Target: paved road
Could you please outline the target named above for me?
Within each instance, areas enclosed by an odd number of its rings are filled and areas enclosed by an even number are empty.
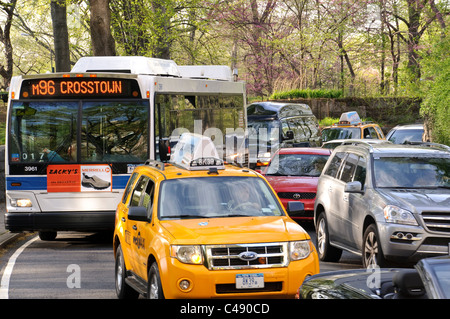
[[[0,275],[2,282],[0,289],[0,298],[19,299],[37,298],[42,299],[75,299],[79,298],[88,299],[107,299],[116,298],[114,287],[114,260],[111,243],[112,234],[61,233],[54,242],[41,241],[36,235],[30,235],[19,241],[0,257]],[[26,243],[29,243],[16,259],[11,271],[11,263],[14,259],[13,252],[17,252]],[[10,276],[9,282],[6,282],[5,276]]]
[[[3,255],[0,251],[0,275],[2,282],[0,289],[0,298],[21,299],[49,298],[54,299],[75,299],[79,298],[88,299],[107,299],[116,298],[114,284],[114,260],[111,241],[112,233],[101,234],[93,233],[61,232],[55,241],[41,241],[36,234],[29,234],[3,250]],[[321,272],[340,269],[361,268],[360,258],[344,253],[341,263],[321,263]],[[315,238],[314,230],[310,227],[305,226],[306,230]],[[23,249],[18,256],[14,256],[21,248]],[[11,265],[11,259],[16,262]]]
[[[344,251],[340,260],[339,263],[324,262],[320,262],[320,272],[326,272],[336,270],[349,269],[362,268],[362,262],[361,257]],[[301,224],[311,237],[314,243],[316,243],[316,236],[315,229],[312,223]]]

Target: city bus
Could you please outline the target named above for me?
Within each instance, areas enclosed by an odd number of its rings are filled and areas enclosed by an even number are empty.
[[[223,159],[245,161],[245,151],[246,103],[245,83],[235,81],[230,68],[223,66],[178,66],[174,61],[141,57],[84,57],[78,61],[70,72],[15,76],[10,83],[5,150],[6,204],[5,227],[12,232],[37,231],[42,240],[53,240],[59,231],[100,231],[114,228],[115,211],[133,169],[150,158],[164,162],[170,160],[170,152],[183,132],[191,132],[210,136]]]

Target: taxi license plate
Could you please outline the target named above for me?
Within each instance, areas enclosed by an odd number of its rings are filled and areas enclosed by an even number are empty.
[[[236,277],[236,289],[249,289],[260,288],[264,288],[264,274],[262,273],[257,273],[255,274],[237,274]]]

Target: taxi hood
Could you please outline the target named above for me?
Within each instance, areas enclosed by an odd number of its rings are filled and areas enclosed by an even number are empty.
[[[257,243],[266,242],[279,242],[309,239],[309,235],[298,224],[287,217],[273,216],[275,217],[239,217],[196,219],[182,219],[161,221],[161,226],[167,230],[175,239],[175,244],[198,244],[196,245],[219,244]]]

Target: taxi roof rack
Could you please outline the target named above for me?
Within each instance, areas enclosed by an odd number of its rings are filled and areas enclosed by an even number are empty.
[[[164,171],[165,167],[165,164],[162,162],[155,160],[152,159],[148,159],[145,163],[145,165],[147,165],[158,169],[162,171]]]

